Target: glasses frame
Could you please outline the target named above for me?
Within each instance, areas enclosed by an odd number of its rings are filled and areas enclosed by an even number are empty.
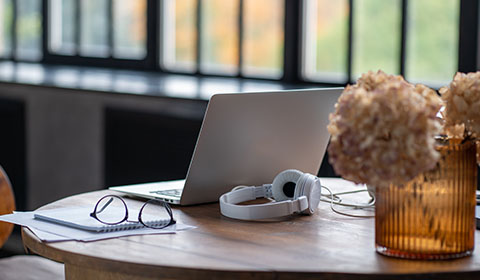
[[[148,228],[159,229],[165,228],[171,225],[176,224],[176,221],[173,216],[173,212],[169,204],[161,200],[157,199],[151,199],[145,202],[142,206],[139,211],[138,217],[138,221],[128,220],[129,216],[128,207],[126,203],[123,198],[117,195],[105,195],[98,200],[93,210],[90,214],[90,216],[98,221],[103,224],[110,225],[116,225],[125,222],[136,223],[140,223],[144,226]],[[171,220],[164,226],[158,227],[151,226],[144,222],[141,217],[144,209],[148,204],[153,202],[158,203],[165,208]],[[123,219],[117,222],[110,223],[101,220],[97,215],[97,214],[102,212],[111,202],[115,198],[119,199],[123,204],[125,208],[125,215]],[[97,208],[100,206],[100,202],[108,197],[112,197],[110,201],[97,212]]]

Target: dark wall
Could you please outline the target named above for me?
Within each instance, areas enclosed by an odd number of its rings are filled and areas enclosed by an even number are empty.
[[[106,186],[179,179],[185,178],[201,124],[201,119],[190,119],[175,117],[166,114],[148,113],[137,111],[111,108],[107,108],[105,112],[105,180]]]
[[[21,101],[0,98],[0,164],[4,169],[10,179],[15,196],[17,210],[26,210],[26,156],[25,111],[25,104]]]
[[[335,172],[332,166],[330,165],[329,160],[328,152],[326,152],[324,157],[319,171],[318,174],[319,177],[339,177]]]

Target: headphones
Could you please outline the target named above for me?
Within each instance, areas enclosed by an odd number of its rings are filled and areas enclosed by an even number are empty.
[[[236,219],[245,220],[252,220],[272,218],[285,216],[297,213],[302,213],[312,215],[318,207],[321,197],[321,184],[319,178],[311,174],[292,169],[288,169],[278,174],[274,179],[272,184],[265,184],[261,186],[240,186],[236,187],[231,191],[222,195],[219,200],[221,213],[225,216]],[[236,204],[258,198],[273,198],[275,201],[271,203],[250,205],[238,205]]]

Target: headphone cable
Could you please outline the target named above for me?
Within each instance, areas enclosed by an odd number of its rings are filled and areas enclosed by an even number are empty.
[[[339,210],[335,209],[334,205],[337,205],[349,207],[353,207],[354,209],[358,209],[373,208],[375,203],[375,198],[373,195],[368,203],[369,204],[358,205],[360,204],[354,204],[344,203],[339,196],[340,195],[356,193],[366,191],[368,190],[357,190],[337,193],[333,193],[327,186],[320,186],[328,191],[330,195],[321,194],[321,197],[330,197],[330,200],[322,198],[320,200],[324,202],[329,202],[331,210],[336,213],[342,215],[351,217],[362,218],[372,218],[376,216],[372,215],[359,215],[347,213]]]

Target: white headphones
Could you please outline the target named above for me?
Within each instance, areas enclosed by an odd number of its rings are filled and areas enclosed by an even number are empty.
[[[253,220],[280,217],[298,213],[313,214],[318,207],[321,197],[321,186],[319,178],[311,174],[301,172],[297,170],[291,169],[282,172],[275,177],[272,184],[265,184],[261,186],[240,186],[235,188],[230,192],[223,194],[220,198],[220,207],[222,215],[232,218],[244,220]],[[235,205],[238,203],[256,199],[258,198],[273,198],[275,202],[263,204],[249,205]]]

